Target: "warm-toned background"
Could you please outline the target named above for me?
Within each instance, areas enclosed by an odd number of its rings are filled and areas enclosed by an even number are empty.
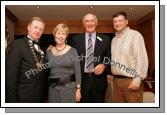
[[[102,33],[111,34],[115,32],[112,23],[112,17],[113,13],[119,11],[123,11],[127,12],[129,19],[129,26],[134,29],[138,30],[143,36],[145,41],[147,51],[149,60],[149,64],[148,77],[151,77],[154,81],[155,75],[155,6],[153,5],[120,5],[122,6],[116,5],[108,5],[104,6],[100,5],[92,6],[83,6],[79,5],[75,6],[55,5],[45,5],[41,6],[33,5],[7,5],[5,8],[5,22],[8,30],[9,38],[8,43],[9,43],[17,37],[22,36],[27,34],[27,24],[29,19],[34,16],[38,16],[44,19],[46,23],[46,27],[44,33],[45,35],[49,35],[51,36],[53,29],[57,24],[61,22],[65,23],[70,27],[70,35],[84,32],[84,30],[82,26],[82,17],[87,13],[94,13],[97,17],[99,21],[98,20],[99,23],[97,28],[97,32]],[[153,92],[155,91],[154,87],[152,88],[146,87],[145,90],[149,90]]]

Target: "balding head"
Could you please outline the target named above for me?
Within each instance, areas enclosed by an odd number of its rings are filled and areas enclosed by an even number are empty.
[[[97,21],[97,17],[94,15],[90,13],[88,14],[86,14],[83,18],[83,27],[85,28],[86,32],[91,33],[95,32],[96,31]]]
[[[93,14],[90,13],[86,14],[83,18],[83,24],[87,18],[91,17],[95,20],[96,24],[98,22],[97,17]]]

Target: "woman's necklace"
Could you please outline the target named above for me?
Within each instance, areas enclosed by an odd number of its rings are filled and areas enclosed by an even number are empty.
[[[59,56],[63,54],[63,50],[65,49],[67,45],[65,43],[65,46],[61,49],[57,49],[55,46],[55,48],[57,52],[57,54],[55,55]]]
[[[63,51],[66,47],[66,43],[64,47],[65,48],[59,49],[57,49],[56,47],[54,48],[58,51]]]

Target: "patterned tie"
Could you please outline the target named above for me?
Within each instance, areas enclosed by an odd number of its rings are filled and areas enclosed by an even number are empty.
[[[91,37],[91,33],[89,36],[88,43],[87,52],[87,56],[86,60],[87,58],[86,63],[86,67],[89,73],[90,71],[91,73],[91,69],[92,71],[94,68],[94,56],[93,58],[94,54],[93,49],[93,45]]]

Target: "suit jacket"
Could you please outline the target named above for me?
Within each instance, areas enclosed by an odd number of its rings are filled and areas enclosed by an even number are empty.
[[[96,33],[96,38],[94,50],[94,58],[95,56],[97,60],[94,63],[95,68],[98,64],[103,63],[105,66],[105,71],[97,77],[96,82],[99,87],[98,89],[101,90],[105,89],[105,88],[107,85],[107,73],[110,68],[111,54],[111,41],[109,37],[98,33]],[[80,34],[73,37],[72,40],[72,46],[76,48],[79,56],[81,67],[82,79],[82,83],[84,83],[83,77],[84,77],[85,60],[86,53],[86,49],[85,32],[84,34]]]
[[[30,103],[38,102],[42,102],[44,98],[44,94],[45,78],[45,73],[44,68],[42,71],[38,71],[36,68],[36,62],[31,50],[29,46],[27,37],[26,37],[14,41],[11,45],[11,47],[6,58],[6,73],[5,78],[6,98],[6,102],[8,102],[13,103],[11,102],[17,103],[21,102],[23,103],[27,103],[32,102]]]

